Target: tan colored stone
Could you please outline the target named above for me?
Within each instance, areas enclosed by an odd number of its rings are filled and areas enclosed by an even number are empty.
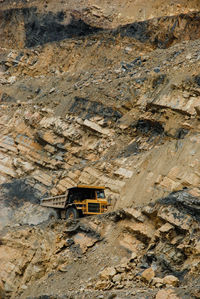
[[[190,167],[198,169],[200,166],[200,160],[198,159],[196,159],[192,161],[189,165]]]
[[[126,214],[141,222],[144,222],[145,218],[145,216],[141,213],[142,212],[138,210],[133,208],[125,208],[124,210]]]
[[[8,278],[5,282],[4,287],[5,292],[9,293],[14,291],[16,287],[15,288],[15,284],[12,282],[13,281]]]
[[[103,128],[99,125],[94,122],[90,121],[86,119],[85,121],[84,119],[83,125],[101,134],[110,136],[112,133],[112,131],[108,129],[104,128]]]
[[[175,227],[173,226],[169,223],[165,223],[164,225],[159,228],[159,231],[162,233],[167,233]]]
[[[14,172],[13,168],[10,168],[0,164],[0,173],[2,173],[12,177],[16,177],[17,175],[15,171]]]
[[[179,174],[183,171],[182,170],[180,167],[176,166],[172,168],[167,175],[167,177],[171,179],[172,180],[177,180],[175,179],[179,178]]]
[[[100,290],[109,289],[112,285],[109,281],[105,280],[101,280],[99,281],[95,284],[95,288],[96,290]]]
[[[13,165],[17,168],[20,167],[24,170],[22,171],[28,172],[32,171],[35,168],[32,163],[24,161],[21,159],[17,159],[16,157],[13,161]]]
[[[105,176],[101,176],[99,179],[103,182],[104,185],[114,193],[120,193],[122,188],[124,187],[126,183],[123,181],[110,179],[110,178]]]
[[[145,281],[149,282],[155,277],[155,273],[153,269],[151,267],[143,271],[142,275],[141,276]]]
[[[0,153],[0,164],[1,164],[7,167],[12,167],[13,163],[13,160],[11,156],[10,158],[10,155],[5,154],[1,152]]]
[[[182,215],[180,211],[173,207],[162,207],[158,212],[158,217],[181,229],[185,230],[189,230],[193,222],[193,220],[191,216],[187,215],[184,216],[186,217],[182,217]]]
[[[68,263],[64,263],[66,264],[63,264],[59,266],[58,266],[57,270],[58,268],[58,271],[63,272],[67,272],[68,270]]]
[[[148,215],[149,216],[150,216],[156,213],[156,207],[154,206],[146,205],[148,206],[144,206],[142,210],[144,214]]]
[[[167,177],[164,177],[163,181],[159,184],[167,190],[170,191],[177,191],[181,189],[181,184],[180,182],[176,182],[171,179]]]
[[[49,128],[50,126],[55,124],[58,120],[58,118],[56,117],[43,117],[41,121],[40,122],[40,126],[44,128]]]
[[[155,180],[155,184],[160,184],[163,179],[163,176],[162,175],[158,175],[157,179]]]
[[[67,189],[75,186],[76,184],[69,178],[63,178],[63,179],[59,181],[58,185],[56,187],[59,191],[64,192],[66,192]]]
[[[47,132],[43,132],[45,133],[41,134],[41,138],[47,142],[54,145],[54,144],[63,143],[64,143],[64,138],[56,136],[56,135],[49,131]]]
[[[22,285],[20,288],[20,289],[25,290],[29,287],[25,285]]]
[[[119,186],[107,183],[104,183],[105,186],[110,189],[112,193],[120,193],[121,189],[121,187]],[[124,183],[125,185],[125,182]]]
[[[22,154],[27,153],[31,152],[30,151],[30,149],[25,146],[24,146],[20,144],[19,145],[18,143],[17,148]]]
[[[0,184],[2,184],[6,182],[7,180],[7,178],[5,174],[4,177],[1,173],[0,178]]]
[[[108,177],[107,178],[107,183],[108,187],[110,185],[115,185],[115,186],[120,188],[121,190],[122,186],[123,188],[125,184],[126,183],[121,180],[115,180]]]
[[[48,144],[44,146],[44,149],[47,151],[51,153],[55,153],[56,150],[54,146]]]
[[[196,253],[196,254],[200,254],[200,241],[197,241],[194,248]]]
[[[49,175],[39,170],[36,170],[32,175],[34,179],[40,182],[46,186],[51,186],[52,184],[52,177]]]
[[[200,177],[197,175],[193,173],[186,173],[183,178],[182,184],[186,186],[197,186],[195,187],[199,186],[200,181]]]
[[[47,163],[48,163],[48,158],[40,153],[32,151],[29,150],[28,155],[27,154],[26,158],[32,161],[37,162],[37,164],[43,165]]]
[[[33,151],[38,151],[42,150],[42,146],[26,135],[24,134],[18,134],[16,138],[16,142],[18,143],[18,149],[21,149],[23,151],[28,151],[28,149],[32,150]]]
[[[94,182],[98,179],[92,175],[87,173],[88,172],[83,171],[80,176],[79,179],[79,180],[82,184],[86,184],[91,185],[89,184],[94,184]]]
[[[6,136],[2,136],[4,137],[0,139],[0,147],[4,148],[4,149],[17,153],[17,148],[14,143],[14,139],[12,137]]]
[[[96,178],[99,178],[102,174],[100,171],[94,168],[90,167],[87,167],[83,170],[85,171],[92,176]]]
[[[77,181],[78,178],[80,174],[78,173],[76,172],[78,171],[71,171],[67,173],[68,178],[69,178],[73,181]]]
[[[131,255],[130,262],[131,260],[131,262],[137,258],[137,255],[134,251]]]
[[[154,226],[150,225],[151,224],[147,225],[142,223],[133,223],[129,222],[131,223],[125,225],[125,228],[130,232],[137,236],[141,236],[140,237],[139,239],[143,239],[145,241],[143,242],[151,241],[149,240],[153,237],[155,230]]]
[[[163,283],[171,286],[178,286],[179,282],[179,279],[176,277],[172,275],[168,275],[163,278]]]
[[[118,274],[114,275],[114,277],[112,279],[113,282],[116,283],[120,283],[121,279],[121,275],[119,274]]]
[[[163,96],[157,98],[156,101],[154,99],[154,104],[165,107],[168,107],[172,109],[183,111],[183,113],[188,113],[192,115],[196,114],[195,106],[196,108],[199,104],[199,97],[190,97],[190,99],[182,97],[182,95],[173,95],[173,93],[171,93],[165,96],[161,95]]]
[[[182,126],[183,128],[191,130],[193,127],[190,123],[186,122],[182,123]]]
[[[37,185],[37,182],[34,186],[34,188],[38,190],[38,192],[39,190],[41,194],[45,194],[47,190],[45,186],[42,186],[39,182]]]
[[[198,188],[194,188],[188,191],[188,194],[189,192],[192,196],[196,197],[200,197],[200,189]]]
[[[106,280],[111,279],[116,275],[116,269],[113,267],[108,267],[104,269],[104,270],[100,272],[100,276],[102,280]]]
[[[97,239],[88,237],[86,234],[82,233],[79,233],[75,235],[74,240],[75,243],[80,245],[80,247],[83,253],[85,253],[89,247],[92,247],[97,241]]]
[[[120,169],[117,169],[114,173],[117,175],[121,176],[125,178],[131,178],[133,174],[133,171],[123,168],[118,168]]]
[[[137,254],[137,247],[142,244],[135,236],[129,233],[125,234],[124,234],[123,238],[121,238],[119,242],[120,246],[123,246],[121,247],[125,248],[130,251]]]
[[[152,285],[156,285],[154,286],[158,287],[160,286],[163,285],[163,279],[158,277],[154,277],[152,280]]]

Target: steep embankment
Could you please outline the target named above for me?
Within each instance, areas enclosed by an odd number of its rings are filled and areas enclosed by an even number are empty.
[[[119,271],[115,269],[96,284],[98,289],[123,288],[127,281],[128,295],[122,291],[121,296],[131,296],[132,282],[138,279],[137,290],[145,289],[145,284],[140,284],[142,269],[152,266],[159,279],[149,282],[162,288],[168,284],[161,279],[167,274],[174,274],[181,282],[172,279],[170,284],[189,285],[199,272],[199,252],[198,203],[200,176],[199,152],[200,148],[200,104],[199,1],[175,1],[168,3],[161,1],[125,1],[115,1],[111,7],[110,1],[69,1],[65,3],[50,1],[46,2],[36,1],[2,1],[0,6],[0,185],[1,208],[0,213],[0,229],[4,228],[1,247],[1,261],[5,268],[0,274],[2,288],[8,297],[15,297],[27,290],[24,296],[45,294],[43,284],[50,289],[52,275],[61,290],[60,295],[66,292],[60,280],[67,279],[68,285],[72,283],[68,274],[62,276],[60,272],[76,273],[81,264],[87,263],[93,265],[99,260],[98,266],[87,274],[95,284],[101,267],[118,266],[121,258],[135,253],[138,258],[137,264],[126,265]],[[74,233],[65,230],[65,222],[35,225],[47,220],[50,212],[39,207],[39,199],[46,194],[59,194],[78,183],[85,184],[105,185],[107,195],[111,202],[110,212],[120,208],[139,208],[115,213],[99,219],[83,219],[84,227]],[[169,200],[169,208],[164,208],[165,201],[147,208],[147,204],[184,188],[189,190],[182,202],[179,196]],[[196,297],[192,284],[188,296]],[[30,290],[33,282],[41,279],[41,283]],[[86,256],[82,254],[88,250],[87,244],[92,247]],[[157,293],[151,291],[152,298]],[[112,222],[112,216],[117,222]]]
[[[199,65],[198,41],[178,43],[166,50],[155,49],[150,38],[145,44],[131,38],[120,36],[114,31],[96,34],[83,39],[79,39],[79,43],[74,41],[62,42],[59,48],[57,44],[40,47],[35,50],[26,50],[19,55],[17,50],[8,53],[4,52],[2,63],[4,74],[2,78],[1,112],[2,138],[1,146],[2,150],[1,183],[7,182],[10,177],[21,180],[29,179],[28,184],[40,191],[39,197],[48,191],[54,194],[64,192],[65,188],[81,183],[106,185],[108,194],[117,200],[123,186],[127,191],[123,196],[126,202],[118,202],[116,206],[130,205],[136,200],[139,204],[162,196],[167,192],[187,187],[197,188],[199,181],[198,177],[199,87]],[[125,26],[116,29],[123,33]],[[132,177],[127,189],[125,184]],[[153,21],[149,21],[147,33]],[[189,16],[180,16],[183,21]],[[176,166],[181,169],[176,169],[178,174],[174,173]],[[125,30],[130,31],[130,24]],[[107,44],[111,35],[113,39]],[[54,55],[59,56],[57,62]],[[189,17],[197,18],[196,14]],[[185,162],[183,173],[183,158]],[[198,31],[194,25],[194,32]],[[103,41],[98,41],[101,36]],[[129,45],[134,40],[134,45]],[[187,38],[189,33],[185,31]]]
[[[100,216],[69,223],[64,221],[47,223],[38,226],[7,229],[2,236],[0,250],[0,260],[4,270],[0,272],[0,277],[4,284],[4,294],[12,298],[39,298],[42,294],[46,298],[66,298],[70,296],[74,298],[98,298],[103,295],[107,299],[112,293],[124,298],[141,298],[141,293],[151,298],[173,294],[174,298],[198,298],[199,290],[199,222],[200,218],[199,209],[199,200],[184,192],[178,192],[171,195],[151,205],[146,206],[141,209],[127,209]]]

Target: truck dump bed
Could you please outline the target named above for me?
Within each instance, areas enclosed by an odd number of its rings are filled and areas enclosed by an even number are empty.
[[[60,208],[65,208],[65,206],[67,198],[67,194],[63,195],[62,195],[50,197],[41,199],[41,201],[40,205],[45,207]]]

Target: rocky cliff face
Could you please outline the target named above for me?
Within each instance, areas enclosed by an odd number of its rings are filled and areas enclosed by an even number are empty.
[[[64,221],[57,224],[40,224],[47,220],[51,211],[39,206],[39,199],[47,194],[56,195],[77,184],[105,185],[107,195],[111,202],[110,216],[95,221],[104,223],[98,231],[91,232],[92,219],[80,220],[90,229],[85,228],[73,234],[73,250],[77,250],[76,241],[87,253],[80,261],[88,259],[93,255],[87,243],[107,251],[114,245],[117,249],[110,255],[116,255],[116,261],[134,251],[139,261],[120,272],[116,268],[117,263],[106,260],[103,267],[112,266],[114,275],[109,275],[97,284],[97,289],[115,288],[119,281],[126,281],[129,274],[135,282],[142,274],[140,266],[141,258],[146,260],[149,269],[155,260],[157,268],[153,270],[160,280],[160,286],[167,285],[163,282],[164,274],[177,276],[180,285],[197,278],[193,273],[198,270],[198,244],[200,163],[199,156],[200,144],[199,133],[200,129],[199,18],[199,1],[144,1],[114,1],[112,5],[107,1],[56,1],[47,1],[0,1],[0,161],[0,227],[3,231],[2,252],[0,259],[4,265],[12,265],[0,274],[4,296],[16,298],[28,287],[27,295],[32,295],[29,288],[32,283],[54,273],[55,278],[62,263],[71,265],[71,259],[78,258],[70,255],[69,246],[59,240],[59,230],[64,231]],[[57,256],[57,248],[62,243],[67,254],[60,263],[60,250]],[[167,260],[168,273],[159,265],[161,252],[165,252],[162,261]],[[177,192],[178,196],[154,204],[159,198],[167,198],[171,192]],[[118,232],[116,245],[112,239],[112,233],[115,228]],[[96,280],[100,267],[90,274]],[[37,251],[44,241],[46,249]],[[100,241],[106,236],[109,246]],[[26,256],[17,262],[21,251]],[[183,188],[187,194],[180,200]],[[125,247],[118,257],[117,250]],[[113,225],[112,217],[119,219]],[[170,259],[164,247],[169,248]],[[195,266],[188,270],[190,262]],[[37,296],[45,293],[43,288]],[[90,265],[96,261],[91,257]],[[131,211],[140,218],[130,215]],[[99,248],[98,256],[103,259]],[[125,273],[123,279],[118,273]],[[150,286],[155,283],[148,279]],[[28,240],[25,246],[23,237]],[[192,292],[187,296],[196,296]],[[83,235],[86,240],[81,243]],[[31,247],[29,242],[36,244]]]
[[[3,283],[2,297],[21,298],[40,298],[41,294],[49,298],[66,298],[70,296],[74,298],[98,298],[103,295],[107,298],[111,294],[115,294],[123,298],[141,298],[141,293],[150,298],[163,298],[159,296],[168,296],[172,293],[175,298],[198,298],[199,294],[199,222],[200,218],[199,211],[199,200],[185,192],[180,191],[142,208],[128,208],[100,216],[73,222],[56,221],[52,222],[46,222],[37,226],[27,226],[4,229],[1,241],[0,254],[2,269],[0,276]]]

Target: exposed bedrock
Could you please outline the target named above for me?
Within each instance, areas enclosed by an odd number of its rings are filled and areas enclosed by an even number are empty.
[[[92,19],[85,14],[85,11],[75,11],[77,10],[67,11],[62,10],[57,12],[48,11],[44,14],[37,10],[37,7],[27,7],[25,8],[18,8],[14,9],[0,10],[0,35],[2,42],[0,47],[13,48],[34,47],[51,42],[61,41],[66,39],[77,38],[83,38],[92,35],[98,35],[98,32],[105,34],[104,38],[108,38],[108,36],[115,38],[120,35],[122,37],[128,37],[139,41],[143,43],[148,43],[154,47],[159,48],[167,48],[173,44],[186,40],[193,40],[198,39],[200,35],[199,24],[200,16],[199,12],[156,18],[138,22],[131,23],[126,25],[120,26],[114,29],[105,29],[101,21],[98,27],[98,22],[94,23]],[[5,40],[5,35],[8,38]]]

